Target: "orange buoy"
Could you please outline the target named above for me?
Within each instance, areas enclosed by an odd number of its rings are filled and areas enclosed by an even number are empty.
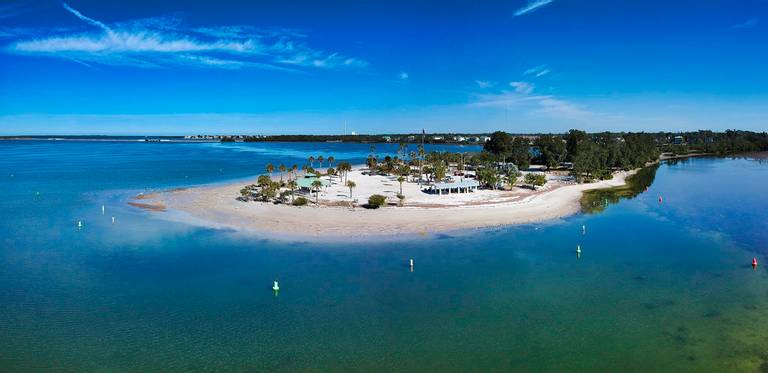
[[[753,267],[757,267],[758,265],[758,261],[756,257],[754,259],[753,257],[752,264]]]

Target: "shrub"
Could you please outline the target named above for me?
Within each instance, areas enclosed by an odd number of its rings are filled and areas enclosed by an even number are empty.
[[[308,204],[308,200],[304,197],[299,197],[295,199],[293,203],[294,206],[305,206]]]
[[[386,197],[382,195],[376,194],[372,195],[368,198],[368,203],[366,207],[369,208],[375,209],[385,205],[386,203]]]
[[[546,182],[546,178],[544,174],[540,174],[528,173],[525,177],[525,184],[529,184],[533,187],[540,186],[544,185]]]

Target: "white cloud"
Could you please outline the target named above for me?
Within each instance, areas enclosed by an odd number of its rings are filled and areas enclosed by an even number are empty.
[[[535,0],[529,2],[526,6],[522,7],[515,11],[514,15],[519,16],[527,14],[536,10],[551,3],[555,0]]]
[[[367,67],[367,62],[356,58],[314,49],[306,45],[304,35],[294,30],[286,29],[263,30],[251,26],[233,25],[190,29],[183,27],[181,20],[175,17],[160,17],[136,20],[109,25],[84,15],[66,4],[62,4],[66,10],[99,30],[75,32],[68,30],[48,30],[49,35],[35,38],[28,37],[17,41],[6,48],[6,52],[29,55],[38,55],[62,58],[88,64],[123,65],[148,68],[167,67],[215,67],[227,69],[260,68],[289,71],[306,68],[331,69],[351,69]]]
[[[530,83],[519,81],[514,81],[509,83],[511,87],[513,87],[514,88],[516,93],[528,95],[527,94],[533,93],[534,85]]]
[[[524,75],[527,75],[536,77],[540,77],[548,74],[551,72],[547,67],[546,65],[540,65],[529,69],[524,72]]]
[[[578,105],[569,102],[563,99],[550,95],[543,95],[533,94],[535,86],[531,83],[519,81],[514,81],[509,83],[514,90],[512,91],[502,91],[498,93],[477,94],[473,96],[473,101],[470,106],[478,107],[501,108],[508,109],[512,107],[518,108],[529,115],[535,115],[561,119],[576,120],[585,120],[596,117],[593,113]]]
[[[111,32],[111,29],[101,22],[88,17],[82,14],[78,11],[72,8],[66,3],[62,3],[62,7],[80,19],[86,22],[102,29],[107,32]]]
[[[484,89],[487,88],[493,87],[495,84],[494,82],[488,81],[476,80],[475,82],[478,86],[479,87]]]
[[[409,74],[403,71],[399,73],[399,79],[402,80],[408,80],[409,78]]]
[[[732,28],[743,29],[753,28],[759,25],[759,21],[757,18],[751,18],[743,22],[732,26]]]

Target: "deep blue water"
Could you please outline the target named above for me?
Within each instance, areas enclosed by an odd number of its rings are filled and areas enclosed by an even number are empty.
[[[693,159],[661,166],[649,191],[594,215],[578,215],[549,223],[432,235],[411,240],[287,243],[163,221],[125,205],[126,197],[144,189],[154,190],[235,179],[261,173],[266,163],[302,164],[308,155],[323,155],[360,164],[370,151],[366,144],[197,144],[53,142],[0,142],[0,371],[180,371],[219,370],[266,371],[756,371],[768,358],[768,274],[762,265],[754,272],[749,264],[754,255],[768,265],[768,200],[765,196],[768,164],[752,159]],[[281,279],[281,293],[275,297],[270,288],[273,278]],[[397,145],[377,144],[377,153],[395,152]],[[409,256],[417,260],[414,273],[406,268]],[[583,246],[582,257],[575,258],[575,245]]]

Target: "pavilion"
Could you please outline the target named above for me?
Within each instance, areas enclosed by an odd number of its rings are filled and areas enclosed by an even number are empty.
[[[467,193],[476,191],[479,186],[479,181],[472,179],[466,179],[456,182],[445,182],[435,183],[429,186],[427,190],[432,193],[442,194],[461,193],[467,192]]]
[[[331,186],[331,182],[328,180],[319,178],[312,176],[305,176],[297,179],[297,184],[300,189],[310,191],[313,189],[312,184],[315,180],[319,180],[323,185],[323,187],[327,187]]]

